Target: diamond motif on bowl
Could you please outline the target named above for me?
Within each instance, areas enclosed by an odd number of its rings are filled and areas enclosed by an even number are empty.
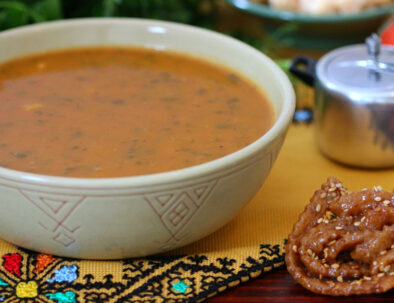
[[[219,179],[215,179],[203,182],[179,189],[175,189],[171,191],[151,194],[145,196],[145,199],[153,209],[160,219],[165,228],[169,231],[173,239],[179,240],[176,236],[191,219],[200,207],[203,205],[217,183]]]
[[[65,247],[67,247],[71,245],[71,244],[75,242],[75,239],[62,232],[60,232],[52,239]]]

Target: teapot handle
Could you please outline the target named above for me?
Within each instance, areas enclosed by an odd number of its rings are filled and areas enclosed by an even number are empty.
[[[316,74],[315,68],[316,69],[317,60],[314,59],[306,56],[298,55],[292,60],[290,68],[290,72],[305,83],[306,84],[310,86],[314,86]]]

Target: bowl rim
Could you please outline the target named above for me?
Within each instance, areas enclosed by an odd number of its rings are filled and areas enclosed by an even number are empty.
[[[75,19],[53,21],[30,25],[14,29],[6,30],[0,33],[0,37],[4,37],[37,32],[41,32],[49,28],[53,30],[57,28],[72,27],[77,27],[85,25],[101,25],[105,24],[112,25],[138,24],[141,26],[161,26],[173,30],[196,32],[215,39],[216,43],[225,42],[232,43],[244,49],[251,54],[258,55],[275,75],[275,79],[280,83],[283,90],[283,104],[275,122],[269,130],[255,141],[243,148],[220,158],[197,165],[176,170],[165,172],[134,176],[93,178],[73,177],[56,176],[26,172],[3,167],[0,167],[0,176],[11,181],[15,181],[24,183],[45,185],[49,184],[56,187],[94,189],[117,188],[131,187],[129,185],[142,186],[175,182],[181,180],[189,180],[201,176],[213,173],[219,170],[233,165],[249,155],[255,154],[261,147],[274,141],[275,137],[286,130],[292,118],[295,107],[295,93],[290,81],[284,72],[268,57],[256,49],[236,39],[217,32],[189,25],[172,22],[138,18],[81,18]]]
[[[275,9],[266,4],[258,3],[247,0],[224,0],[228,3],[236,8],[262,17],[266,17],[274,19],[278,19],[284,21],[290,21],[302,23],[343,23],[355,21],[359,21],[371,19],[387,15],[394,13],[394,3],[356,13],[337,14],[331,13],[329,14],[315,15]]]

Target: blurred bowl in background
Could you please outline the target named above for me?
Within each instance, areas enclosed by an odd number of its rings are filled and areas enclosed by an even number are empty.
[[[266,33],[272,35],[280,37],[280,43],[290,46],[307,49],[327,50],[346,45],[363,42],[365,38],[374,32],[376,32],[389,16],[394,13],[394,4],[388,5],[354,14],[336,14],[314,15],[274,9],[267,5],[257,3],[246,0],[226,0],[226,2],[240,10],[261,17]]]

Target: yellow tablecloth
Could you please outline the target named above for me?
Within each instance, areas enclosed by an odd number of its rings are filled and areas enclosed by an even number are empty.
[[[293,125],[290,129],[283,148],[275,165],[264,185],[253,200],[244,208],[234,220],[215,233],[195,243],[162,256],[128,260],[112,261],[90,261],[65,259],[26,251],[0,240],[0,302],[53,302],[64,303],[87,302],[189,302],[202,301],[228,288],[233,287],[262,273],[283,265],[284,261],[283,244],[293,224],[315,190],[331,175],[337,176],[349,190],[354,190],[381,185],[385,190],[394,191],[394,169],[380,170],[365,170],[346,167],[330,161],[321,155],[315,147],[312,127],[305,125]]]

